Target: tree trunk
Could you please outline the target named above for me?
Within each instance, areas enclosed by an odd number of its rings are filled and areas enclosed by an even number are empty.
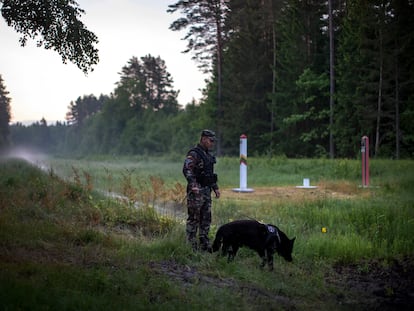
[[[328,0],[329,18],[329,31],[330,53],[330,109],[329,132],[329,148],[330,158],[333,159],[334,157],[334,150],[333,129],[333,122],[334,100],[335,81],[334,72],[334,38],[333,23],[332,4],[332,0]]]
[[[397,161],[400,157],[400,124],[399,103],[399,72],[398,55],[396,58],[395,80],[395,127],[396,143],[395,148],[396,146],[395,154]]]
[[[269,146],[270,155],[274,154],[273,153],[273,139],[275,124],[275,116],[276,100],[275,96],[276,90],[276,66],[277,62],[276,43],[276,31],[275,10],[273,6],[273,0],[268,0],[265,8],[269,11],[269,22],[271,26],[272,32],[272,43],[273,53],[272,74],[272,78],[271,105],[270,110],[271,114],[270,125],[270,142]]]
[[[383,17],[382,15],[379,27],[379,76],[378,89],[377,108],[376,125],[375,138],[374,157],[378,156],[379,152],[380,140],[380,129],[382,105],[382,100],[383,78],[383,70],[384,62],[383,57],[384,59],[383,52],[383,35],[382,28],[384,24]]]
[[[216,123],[217,127],[217,135],[218,139],[216,147],[216,152],[217,156],[222,156],[222,148],[221,144],[222,138],[222,122],[223,118],[222,107],[222,57],[223,45],[221,21],[221,12],[222,10],[220,1],[218,0],[216,10],[216,19],[215,17],[216,25],[217,47],[216,46],[217,60],[217,78],[218,82],[217,89],[217,119]]]
[[[377,156],[379,152],[380,138],[380,128],[381,114],[382,94],[383,74],[383,66],[382,53],[382,49],[380,46],[380,71],[378,89],[377,111],[376,123],[375,146],[375,156]]]

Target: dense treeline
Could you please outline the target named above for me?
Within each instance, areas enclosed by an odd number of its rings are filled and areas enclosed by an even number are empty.
[[[9,93],[6,89],[2,76],[0,74],[0,155],[4,147],[8,145],[9,136],[10,134],[10,130],[9,125],[11,117],[11,108],[10,103],[11,99],[8,95]]]
[[[31,144],[52,152],[78,154],[149,154],[184,153],[197,139],[200,129],[207,127],[216,130],[220,138],[218,148],[220,154],[237,155],[239,150],[238,137],[243,133],[249,136],[249,154],[266,155],[285,155],[289,157],[318,157],[322,156],[357,157],[361,138],[364,134],[370,138],[372,155],[382,157],[413,157],[414,127],[412,120],[414,116],[414,56],[412,52],[414,45],[414,2],[405,0],[332,0],[332,28],[330,33],[328,2],[320,0],[253,1],[245,0],[197,0],[177,2],[168,9],[172,12],[181,12],[184,16],[171,25],[172,30],[187,31],[188,49],[203,70],[211,70],[211,79],[207,82],[202,100],[181,107],[177,101],[178,92],[163,60],[149,55],[138,58],[133,56],[121,70],[119,83],[110,95],[85,95],[69,104],[66,124],[47,125],[45,121],[28,126],[17,124],[11,126],[11,144]],[[330,35],[333,40],[334,68],[330,63]]]

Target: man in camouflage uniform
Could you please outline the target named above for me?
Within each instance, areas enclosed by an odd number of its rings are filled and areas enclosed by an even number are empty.
[[[187,200],[188,216],[186,224],[186,234],[188,242],[191,243],[194,250],[198,249],[196,237],[198,229],[199,234],[200,250],[212,252],[208,236],[211,222],[211,193],[213,190],[217,198],[221,197],[217,181],[217,176],[214,172],[215,157],[208,152],[213,146],[216,140],[215,133],[210,130],[203,130],[198,144],[188,151],[183,167],[183,173],[187,181]]]

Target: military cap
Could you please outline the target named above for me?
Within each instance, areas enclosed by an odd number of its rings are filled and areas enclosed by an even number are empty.
[[[216,140],[215,132],[211,130],[208,129],[204,129],[201,134],[201,136],[205,136],[210,138],[211,139]]]

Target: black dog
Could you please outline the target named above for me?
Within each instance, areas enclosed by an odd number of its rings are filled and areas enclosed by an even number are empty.
[[[262,259],[261,267],[264,267],[266,263],[266,258],[270,270],[273,270],[273,256],[275,251],[287,261],[292,262],[292,251],[295,238],[290,240],[284,233],[275,226],[270,224],[264,224],[254,220],[238,220],[223,225],[218,229],[212,248],[213,252],[217,251],[222,247],[222,256],[228,255],[228,262],[233,260],[238,250],[242,246],[246,246],[256,251]]]

